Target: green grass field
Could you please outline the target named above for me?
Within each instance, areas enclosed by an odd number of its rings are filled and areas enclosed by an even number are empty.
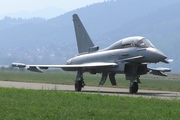
[[[166,100],[151,98],[147,98],[137,97],[139,98],[129,97],[115,96],[95,94],[85,94],[73,92],[66,92],[55,90],[45,90],[47,91],[39,90],[29,90],[10,88],[0,88],[0,120],[37,120],[62,120],[66,119],[73,120],[98,120],[100,119],[105,120],[109,119],[118,120],[132,120],[130,119],[137,120],[141,119],[148,120],[156,119],[161,120],[174,120],[179,119],[180,115],[180,104],[179,100]],[[55,71],[48,71],[42,74],[24,71],[19,71],[1,70],[0,75],[0,80],[11,81],[19,81],[32,82],[43,83],[66,84],[74,84],[74,80],[76,73],[69,72]],[[142,76],[141,78],[142,84],[140,84],[140,89],[168,90],[173,91],[180,91],[180,80],[178,75],[172,74],[168,78],[164,77],[159,77],[154,79],[154,77],[150,75]],[[84,78],[87,85],[97,86],[102,75],[93,75],[85,74]],[[130,82],[125,80],[124,75],[116,75],[117,83],[117,87],[124,88],[128,88]],[[108,79],[104,86],[112,87]],[[177,77],[177,79],[173,78]]]
[[[67,120],[65,119],[74,120],[110,120],[108,119],[117,120],[159,120],[178,120],[180,117],[180,104],[179,100],[164,100],[152,98],[151,99],[147,98],[143,98],[139,97],[140,98],[127,97],[115,96],[95,94],[84,94],[72,92],[67,92],[52,90],[53,91],[33,90],[29,90],[10,88],[0,88],[0,119],[3,120]]]

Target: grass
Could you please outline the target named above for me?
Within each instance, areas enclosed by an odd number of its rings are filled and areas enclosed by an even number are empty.
[[[164,100],[152,98],[145,98],[137,97],[139,98],[116,96],[105,95],[95,94],[84,94],[73,92],[66,92],[54,90],[49,91],[37,90],[29,90],[10,88],[0,88],[0,119],[4,119],[8,120],[15,119],[22,120],[26,119],[29,120],[33,119],[40,120],[47,120],[51,119],[56,120],[66,119],[83,120],[104,119],[102,120],[111,119],[120,119],[125,120],[132,119],[136,120],[141,119],[145,119],[149,120],[154,119],[160,119],[166,120],[173,119],[179,119],[180,115],[180,111],[179,110],[180,104],[179,100],[174,99],[172,100]],[[35,73],[24,71],[17,71],[1,70],[0,75],[0,80],[11,81],[17,81],[34,82],[43,83],[66,84],[74,84],[74,80],[76,73],[69,72],[55,71],[48,71],[43,74]],[[180,91],[179,83],[180,85],[179,75],[176,80],[174,77],[175,75],[171,75],[167,78],[162,77],[156,78],[150,75],[146,75],[141,77],[142,84],[140,84],[140,89],[146,89]],[[84,78],[87,85],[98,86],[99,81],[101,77],[100,75],[94,75],[85,74]],[[125,80],[124,75],[118,75],[116,76],[118,87],[123,88],[128,88],[130,82]],[[111,86],[108,79],[104,86]]]
[[[5,70],[1,70],[0,75],[0,80],[9,81],[18,81],[31,82],[44,83],[63,84],[71,85],[74,84],[75,76],[76,78],[76,73],[74,72],[53,71],[48,71],[42,74],[40,73],[35,73],[27,71],[21,71],[19,70],[15,71]],[[179,75],[175,74],[170,74],[170,76],[168,77],[157,77],[155,79],[153,75],[149,75],[141,76],[141,80],[142,84],[139,84],[139,89],[158,90],[176,91],[180,91],[180,79]],[[84,74],[84,78],[86,85],[91,86],[98,86],[99,82],[101,78],[101,75],[99,74],[96,75]],[[128,88],[129,86],[129,81],[125,80],[125,79],[124,75],[116,75],[117,84],[118,85],[114,87],[123,88]],[[106,82],[103,86],[112,87],[111,83],[110,82],[108,78]],[[176,79],[173,78],[176,77]]]
[[[164,100],[152,98],[150,99],[138,97],[139,98],[128,97],[114,96],[95,94],[83,94],[72,92],[67,92],[52,90],[53,91],[33,90],[29,90],[9,88],[0,88],[0,119],[11,120],[25,120],[23,119],[30,120],[50,120],[48,119],[55,120],[61,120],[67,119],[72,120],[87,120],[85,119],[91,120],[100,119],[107,120],[112,119],[117,120],[121,119],[128,120],[132,119],[135,120],[143,119],[150,120],[154,119],[165,120],[174,119],[179,119],[180,115],[180,111],[179,110],[180,104],[179,100]]]

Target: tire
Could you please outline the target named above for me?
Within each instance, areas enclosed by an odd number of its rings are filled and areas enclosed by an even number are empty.
[[[138,83],[137,82],[133,82],[133,83],[134,84],[130,85],[129,90],[130,94],[134,94],[138,92]]]
[[[75,84],[75,91],[81,91],[82,87],[82,82],[80,81],[76,81]]]

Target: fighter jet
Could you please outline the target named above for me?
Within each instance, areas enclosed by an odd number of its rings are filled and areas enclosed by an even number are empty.
[[[44,69],[53,68],[60,68],[66,71],[76,71],[77,73],[75,80],[75,91],[80,91],[85,85],[83,77],[83,73],[88,72],[91,74],[95,74],[99,73],[103,75],[98,85],[103,85],[105,82],[108,76],[112,85],[116,85],[116,81],[115,76],[117,74],[125,74],[125,78],[130,81],[129,92],[133,94],[138,92],[138,83],[141,83],[139,77],[143,75],[150,73],[155,75],[168,76],[163,72],[168,72],[172,71],[168,68],[148,68],[148,63],[156,63],[161,62],[168,63],[166,55],[156,48],[154,46],[147,38],[140,36],[135,36],[122,39],[116,42],[105,49],[99,50],[99,46],[95,46],[83,25],[77,14],[74,14],[73,17],[74,26],[75,30],[76,38],[78,49],[79,54],[72,58],[67,61],[66,65],[28,65],[21,63],[12,63],[12,67],[26,68],[31,71],[38,72],[43,72]]]

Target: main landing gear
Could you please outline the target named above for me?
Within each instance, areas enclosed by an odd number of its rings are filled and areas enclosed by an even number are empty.
[[[141,76],[136,76],[130,77],[126,75],[126,79],[129,80],[130,80],[129,93],[131,94],[135,94],[137,93],[139,88],[138,83],[140,83],[139,77]],[[83,77],[83,73],[81,69],[79,71],[78,69],[77,75],[75,81],[75,91],[81,91],[81,90],[85,85]],[[116,75],[113,73],[112,72],[109,76],[110,80],[112,84],[112,85],[116,85],[116,82],[114,76]],[[100,82],[100,85],[103,85],[105,82],[108,74],[107,73],[103,73],[102,76],[102,78]],[[130,79],[127,79],[128,78]]]
[[[82,70],[79,70],[77,73],[77,74],[75,82],[75,91],[81,91],[81,90],[85,85],[83,78],[83,75]]]
[[[83,82],[83,77],[81,80],[77,81],[75,81],[75,91],[81,91],[81,90],[85,85],[84,80]]]

